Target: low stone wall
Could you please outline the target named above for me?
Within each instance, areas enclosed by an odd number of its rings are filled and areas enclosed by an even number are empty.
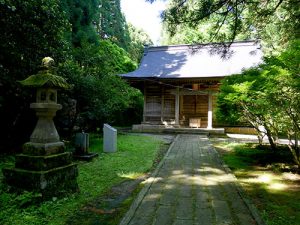
[[[250,127],[225,127],[225,133],[230,133],[241,134],[256,135],[257,135],[257,131],[254,128]]]
[[[137,124],[132,126],[132,130],[136,132],[143,132],[160,133],[166,131],[168,131],[173,128],[169,128],[164,125],[159,125],[141,124]],[[252,127],[225,127],[225,133],[241,134],[252,135],[257,135],[257,131]],[[218,130],[221,130],[216,128],[211,130],[203,129],[202,130],[213,133],[224,133],[224,130],[220,131]],[[185,128],[177,128],[177,130],[183,129]],[[193,131],[193,127],[188,130]],[[202,129],[197,129],[200,130]]]
[[[205,128],[199,128],[179,127],[174,127],[162,125],[141,124],[138,124],[132,126],[132,130],[135,132],[139,132],[156,133],[178,133],[197,134],[224,134],[224,128],[213,128],[209,129]]]
[[[142,124],[137,124],[132,126],[132,130],[136,132],[153,132],[157,133],[158,132],[162,132],[163,129],[166,128],[165,125],[158,125]]]

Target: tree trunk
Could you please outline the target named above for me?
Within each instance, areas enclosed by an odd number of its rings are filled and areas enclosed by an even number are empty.
[[[274,151],[275,151],[277,147],[275,142],[274,141],[273,136],[272,138],[272,134],[269,128],[265,125],[264,126],[266,130],[266,134],[268,138],[269,143],[271,147],[271,150]]]

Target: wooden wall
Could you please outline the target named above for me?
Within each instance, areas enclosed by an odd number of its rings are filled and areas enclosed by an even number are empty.
[[[159,85],[150,84],[146,84],[144,88],[144,99],[145,103],[144,108],[144,122],[148,122],[158,124],[162,123],[161,122],[161,111],[162,105],[161,86]]]
[[[185,126],[189,126],[189,119],[192,118],[201,118],[201,127],[207,127],[207,123],[208,105],[208,95],[184,95],[186,96],[182,96],[181,101],[182,101],[180,109],[180,119],[181,125]]]
[[[175,121],[175,96],[171,94],[171,92],[172,88],[164,87],[163,86],[162,91],[163,107],[164,105],[162,112],[162,120],[165,121],[170,122],[168,123]]]
[[[170,124],[175,124],[175,97],[174,92],[175,88],[170,86],[163,86],[158,83],[150,82],[145,82],[144,87],[144,98],[145,103],[144,108],[144,123],[157,124],[161,124],[165,123]],[[201,127],[205,128],[207,127],[208,99],[208,95],[203,94],[199,95],[186,95],[180,96],[180,113],[179,117],[180,121],[180,125],[185,126],[189,126],[189,118],[201,118]],[[215,97],[213,97],[213,109],[215,106]],[[173,94],[170,93],[173,91]]]

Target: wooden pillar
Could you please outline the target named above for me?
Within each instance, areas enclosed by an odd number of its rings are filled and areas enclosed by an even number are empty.
[[[182,115],[183,111],[183,95],[180,95],[180,104],[179,115]]]
[[[147,100],[146,93],[146,82],[144,82],[144,94],[143,92],[144,96],[144,100],[143,115],[143,123],[147,122],[146,121],[146,104]]]
[[[176,88],[175,101],[175,125],[179,125],[179,115],[180,103],[179,88],[179,87]]]
[[[208,93],[208,118],[207,129],[212,129],[212,115],[213,117],[212,112],[213,114],[212,109],[212,93],[210,90]]]
[[[161,96],[161,123],[165,122],[164,121],[164,110],[165,112],[164,107],[164,88],[162,85],[161,89],[162,87]]]

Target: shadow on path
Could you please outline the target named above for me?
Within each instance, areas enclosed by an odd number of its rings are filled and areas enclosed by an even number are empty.
[[[179,135],[171,146],[167,154],[155,173],[154,176],[145,181],[145,186],[131,208],[123,219],[120,224],[141,225],[191,225],[254,225],[259,223],[254,218],[253,213],[240,195],[240,191],[236,186],[235,177],[225,169],[220,159],[218,154],[206,136],[202,135]]]

